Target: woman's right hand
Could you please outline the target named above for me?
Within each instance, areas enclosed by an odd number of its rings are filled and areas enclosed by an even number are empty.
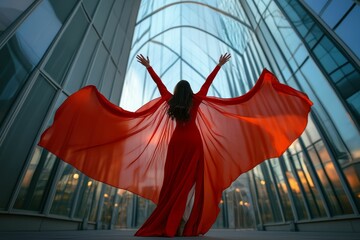
[[[221,67],[223,65],[227,62],[228,62],[231,57],[230,53],[225,53],[225,54],[220,56],[218,65]]]
[[[145,66],[146,68],[150,67],[150,62],[148,57],[146,58],[141,54],[140,54],[136,56],[138,62]]]

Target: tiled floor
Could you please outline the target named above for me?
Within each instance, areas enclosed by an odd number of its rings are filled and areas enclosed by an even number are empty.
[[[233,239],[244,240],[323,240],[360,240],[360,233],[321,232],[268,232],[264,231],[222,230],[212,230],[205,235],[207,236],[197,237],[176,237],[172,239],[197,240],[229,240]],[[151,237],[142,238],[138,237],[134,237],[135,230],[90,230],[86,231],[59,231],[37,232],[0,232],[0,240],[50,240],[54,239],[58,240],[75,239],[93,240],[97,239],[102,240],[114,240],[145,239],[145,240],[168,239],[169,238]]]

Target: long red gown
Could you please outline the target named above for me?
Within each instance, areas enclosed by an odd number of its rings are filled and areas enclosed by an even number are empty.
[[[56,112],[54,122],[42,135],[39,144],[66,162],[72,165],[93,179],[130,191],[153,201],[157,206],[152,214],[135,235],[141,236],[175,236],[183,216],[190,190],[194,187],[195,197],[192,209],[183,232],[183,236],[195,236],[206,233],[215,221],[218,214],[222,191],[228,187],[237,177],[267,159],[280,156],[305,129],[312,103],[306,95],[288,86],[281,84],[272,73],[265,69],[252,89],[243,96],[226,99],[205,96],[220,67],[216,67],[198,93],[194,95],[190,121],[186,123],[176,123],[167,116],[167,102],[172,96],[151,67],[148,70],[160,90],[161,97],[151,101],[135,112],[129,112],[111,103],[93,86],[88,86],[71,95]]]

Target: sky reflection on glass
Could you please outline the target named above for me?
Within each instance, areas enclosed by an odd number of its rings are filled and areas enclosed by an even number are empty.
[[[143,1],[138,18],[128,65],[128,69],[125,81],[120,106],[129,110],[135,110],[151,99],[159,96],[156,86],[147,73],[144,67],[137,62],[135,57],[138,53],[149,57],[151,65],[171,92],[178,81],[184,79],[189,81],[195,93],[216,65],[221,54],[229,51],[232,55],[232,59],[219,73],[212,86],[208,95],[227,97],[234,96],[233,86],[239,85],[239,79],[245,76],[237,66],[242,66],[243,60],[243,54],[252,34],[241,8],[235,0],[230,5],[222,1],[203,1],[179,4],[166,1],[166,5],[159,1]],[[245,87],[248,91],[251,86]],[[235,12],[236,16],[230,13]]]

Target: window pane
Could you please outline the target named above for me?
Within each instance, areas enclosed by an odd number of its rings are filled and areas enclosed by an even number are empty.
[[[94,86],[100,87],[101,83],[101,81],[104,71],[105,65],[107,61],[106,61],[109,56],[103,44],[99,44],[96,53],[95,59],[91,66],[91,70],[88,76],[87,80],[86,85],[96,85]]]
[[[321,164],[315,166],[321,182],[327,194],[326,195],[328,198],[333,215],[349,214],[353,213],[351,206],[342,186],[341,182],[329,155],[329,154],[322,141],[315,144],[318,155]]]
[[[254,210],[254,205],[252,201],[249,183],[249,174],[243,174],[226,190],[227,198],[227,204],[229,224],[229,228],[243,228],[247,229],[255,227]]]
[[[29,166],[27,170],[21,185],[21,188],[14,206],[14,208],[21,209],[31,210],[35,210],[39,211],[41,209],[41,205],[44,201],[46,194],[49,189],[51,183],[50,179],[52,178],[55,173],[53,167],[55,166],[56,156],[44,150],[42,152],[40,147],[36,147],[35,151],[33,155]]]
[[[293,198],[294,198],[294,202],[297,213],[300,220],[306,219],[309,217],[305,207],[303,196],[301,192],[300,186],[293,173],[288,156],[284,155],[283,155],[285,162],[286,168],[285,173],[291,189]]]
[[[21,15],[21,13],[25,11],[34,1],[35,0],[24,0],[20,1],[8,0],[4,0],[0,1],[0,34],[13,22]]]
[[[331,28],[333,28],[339,21],[349,9],[353,3],[353,1],[349,0],[340,0],[342,1],[336,0],[338,1],[330,1],[330,3],[322,14],[321,17],[330,27]],[[311,1],[314,2],[318,2],[316,1]]]
[[[4,141],[0,147],[0,165],[2,166],[0,169],[0,187],[1,191],[0,198],[0,209],[5,208],[11,194],[23,167],[28,155],[40,129],[41,125],[55,94],[55,91],[49,83],[40,75],[23,104]]]
[[[90,213],[89,221],[96,222],[97,218],[97,214],[99,205],[100,195],[102,191],[102,188],[104,184],[100,183],[98,183],[96,187],[95,192],[93,196],[93,198],[91,202]]]
[[[62,168],[61,166],[62,171],[61,176],[58,182],[57,181],[56,192],[51,208],[50,213],[53,214],[65,216],[70,216],[71,211],[76,194],[76,190],[79,184],[82,180],[83,175],[77,170],[70,165],[66,164],[67,163],[62,163]]]
[[[102,80],[101,93],[108,98],[110,97],[111,92],[115,78],[116,68],[112,60],[110,59],[109,58],[105,71],[104,76]]]
[[[102,35],[107,20],[113,4],[113,0],[109,0],[105,1],[100,1],[100,2],[94,17],[93,22],[98,32]]]
[[[315,0],[317,1],[309,0],[304,0],[309,7],[310,7],[317,13],[319,13],[323,8],[328,1],[329,0]]]
[[[335,31],[348,46],[350,50],[352,50],[359,59],[360,57],[360,48],[359,44],[360,40],[360,31],[354,31],[354,23],[360,22],[360,7],[357,5],[358,6],[354,7],[347,17],[346,17],[336,29]]]
[[[74,58],[85,33],[88,25],[85,15],[81,7],[77,12],[64,32],[57,44],[51,56],[45,66],[45,70],[49,73],[52,78],[59,83],[63,82],[63,78],[71,63]]]
[[[16,31],[7,43],[0,51],[0,123],[2,122],[28,77],[30,73],[38,63],[59,30],[72,7],[74,1],[67,1],[60,5],[52,3],[55,1],[43,1],[27,18]]]
[[[312,216],[316,218],[321,217],[325,217],[326,213],[324,207],[324,203],[323,203],[320,195],[318,190],[315,185],[313,177],[310,174],[308,167],[309,163],[306,164],[302,152],[300,152],[294,155],[293,154],[293,158],[294,164],[296,168],[297,174],[301,182],[303,189],[304,189],[305,197],[308,203]]]
[[[258,202],[261,213],[263,220],[264,223],[271,223],[275,221],[274,216],[274,214],[272,210],[272,206],[273,202],[271,202],[271,200],[267,190],[267,185],[270,185],[269,181],[267,181],[264,177],[261,171],[259,166],[254,169],[255,182],[258,193]]]
[[[48,152],[40,147],[37,146],[31,158],[30,164],[27,169],[24,177],[22,181],[21,188],[19,193],[15,204],[15,208],[18,208],[32,210],[40,210],[40,209],[45,197],[47,197],[47,193],[51,184],[51,181],[54,176],[57,167],[59,162],[56,159],[55,155]],[[54,106],[51,111],[51,116],[47,123],[43,128],[48,127],[53,121],[53,117],[55,112],[61,104],[66,98],[65,94],[60,94]]]
[[[294,218],[291,206],[290,198],[289,197],[288,188],[285,181],[285,178],[281,170],[279,159],[272,159],[270,160],[271,166],[274,172],[274,176],[276,180],[277,187],[280,195],[281,201],[285,216],[285,221],[293,220]]]
[[[104,229],[109,229],[109,226],[111,222],[112,214],[114,206],[115,195],[116,189],[107,185],[105,185],[105,190],[103,195],[104,201],[103,200],[102,214],[101,221],[103,226],[101,227]]]
[[[349,184],[351,189],[358,208],[360,208],[360,163],[353,163],[353,164],[349,166],[344,169],[344,174]]]
[[[91,207],[93,199],[95,195],[95,190],[98,184],[99,183],[95,181],[86,176],[84,176],[84,180],[82,186],[80,190],[79,197],[77,204],[75,215],[76,218],[84,218],[88,217],[91,210]]]
[[[96,51],[96,45],[98,44],[99,38],[95,31],[93,27],[90,27],[88,32],[84,40],[84,44],[79,53],[71,68],[67,77],[68,78],[66,82],[65,88],[70,94],[76,91],[84,85],[85,85],[86,79],[90,71],[91,65],[91,61],[94,59]]]
[[[115,225],[119,228],[127,228],[131,227],[130,222],[131,217],[129,217],[132,213],[131,204],[133,200],[133,194],[124,190],[118,188],[117,193],[117,200],[114,206],[115,206],[115,212],[116,210],[115,216],[115,220],[114,225]],[[154,205],[151,210],[150,211],[154,210]]]
[[[83,0],[83,4],[85,8],[85,9],[89,16],[93,16],[94,13],[96,9],[97,3],[98,5],[99,0]]]

